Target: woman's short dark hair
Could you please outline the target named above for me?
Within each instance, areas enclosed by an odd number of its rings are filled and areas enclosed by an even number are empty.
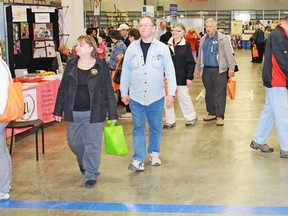
[[[110,34],[111,39],[120,40],[122,39],[122,37],[120,33],[120,31],[116,30],[112,30]]]
[[[129,38],[130,37],[134,37],[135,40],[137,40],[141,37],[138,29],[134,28],[131,28],[128,33]]]
[[[95,30],[97,36],[98,31],[96,27],[92,27],[92,32]]]
[[[86,31],[86,35],[91,35],[93,31],[92,28],[87,28]]]

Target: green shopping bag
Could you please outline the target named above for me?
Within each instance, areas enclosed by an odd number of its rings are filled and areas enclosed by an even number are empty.
[[[126,142],[123,130],[123,126],[121,125],[115,126],[115,124],[110,120],[107,121],[108,127],[104,127],[104,137],[106,153],[109,154],[123,156],[123,155],[127,155],[129,152]]]

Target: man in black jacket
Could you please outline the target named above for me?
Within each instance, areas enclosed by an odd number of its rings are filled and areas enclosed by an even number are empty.
[[[129,26],[126,24],[121,24],[117,30],[120,31],[121,36],[122,38],[122,40],[128,48],[129,44],[130,46],[130,40],[129,42],[128,34]]]
[[[164,34],[160,36],[160,41],[166,44],[167,44],[170,38],[172,37],[171,28],[172,27],[168,26],[166,28],[166,33],[164,33]]]
[[[265,143],[275,124],[280,146],[280,158],[288,158],[288,109],[288,94],[287,90],[288,86],[288,16],[286,16],[285,20],[274,29],[269,36],[266,44],[265,59],[263,67],[262,76],[264,85],[266,88],[266,94],[265,105],[261,114],[258,126],[251,142],[250,147],[256,150],[259,149],[263,152],[271,152],[275,151]]]

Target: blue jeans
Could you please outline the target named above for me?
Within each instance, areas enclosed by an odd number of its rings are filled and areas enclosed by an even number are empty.
[[[164,96],[163,98],[147,106],[142,105],[132,100],[130,102],[130,107],[132,115],[134,125],[133,134],[133,143],[134,151],[133,160],[137,160],[143,162],[145,161],[146,157],[146,138],[145,136],[146,120],[148,121],[149,129],[149,138],[148,153],[156,152],[160,152],[160,145],[162,133],[162,121],[164,109]]]
[[[255,133],[253,139],[256,143],[265,144],[273,128],[274,124],[275,124],[280,146],[283,151],[288,151],[288,93],[286,87],[274,87],[272,88],[266,88],[266,101],[260,117],[256,132]]]

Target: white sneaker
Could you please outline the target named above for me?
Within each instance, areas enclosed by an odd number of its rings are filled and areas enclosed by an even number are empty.
[[[0,193],[0,201],[4,200],[8,200],[10,198],[10,194],[8,193]]]
[[[121,115],[122,118],[132,118],[132,116],[131,112],[126,112],[126,113]]]
[[[140,161],[136,160],[133,160],[131,164],[129,165],[128,169],[134,171],[138,172],[143,171],[144,171],[145,167],[144,168],[144,163]]]
[[[160,166],[161,165],[161,161],[159,157],[159,153],[157,152],[151,152],[153,153],[149,154],[150,156],[151,165],[154,166]]]

